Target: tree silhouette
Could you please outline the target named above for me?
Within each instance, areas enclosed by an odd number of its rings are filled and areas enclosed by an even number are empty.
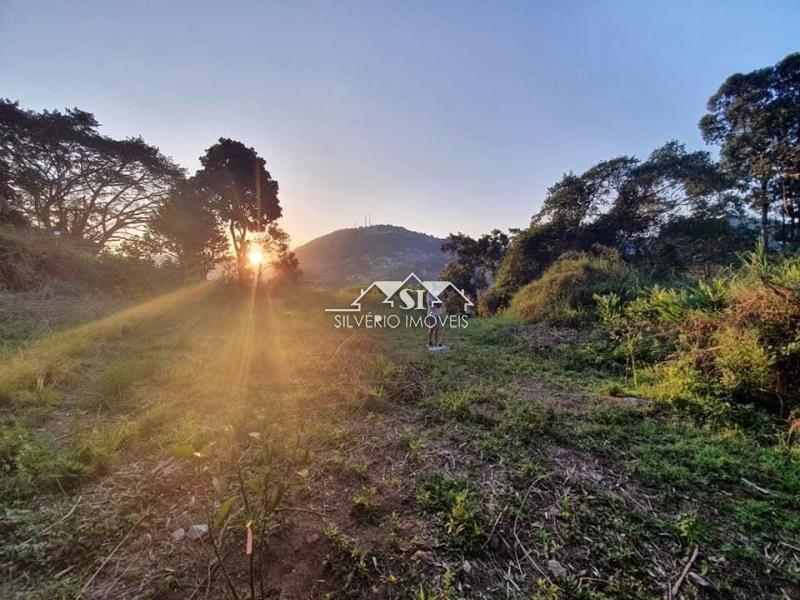
[[[510,243],[511,237],[499,230],[495,229],[477,239],[462,233],[450,234],[442,247],[442,251],[453,254],[454,258],[445,266],[441,274],[442,279],[451,282],[466,293],[469,297],[475,299],[481,291],[490,285]]]
[[[215,214],[211,209],[207,196],[190,180],[182,180],[175,185],[164,202],[159,208],[149,223],[147,233],[140,239],[126,243],[124,250],[128,253],[144,258],[166,257],[177,262],[186,277],[205,278],[207,274],[225,255],[228,249],[228,241]]]
[[[3,170],[4,204],[22,215],[34,225],[49,231],[58,231],[62,236],[92,242],[99,249],[110,241],[124,239],[139,233],[155,212],[176,179],[182,176],[181,170],[170,160],[140,138],[117,140],[101,135],[98,131],[98,123],[92,114],[78,109],[36,112],[23,110],[16,102],[0,99],[0,166]]]
[[[240,279],[247,276],[248,233],[264,231],[281,216],[282,211],[278,198],[278,184],[266,169],[266,161],[258,155],[256,151],[235,140],[220,138],[218,142],[209,148],[201,158],[202,169],[198,171],[195,179],[200,187],[209,195],[212,208],[222,222],[226,223],[233,245],[237,262],[237,271]]]
[[[562,253],[572,250],[589,250],[597,244],[615,249],[627,258],[635,258],[646,252],[650,243],[657,238],[661,229],[674,220],[689,215],[702,219],[724,218],[735,205],[736,197],[730,193],[732,183],[704,151],[688,152],[682,144],[672,141],[653,151],[645,161],[627,155],[600,162],[578,175],[569,173],[549,189],[541,210],[533,216],[531,226],[514,236],[498,269],[494,287],[485,301],[495,309],[505,306],[516,289],[541,275]]]

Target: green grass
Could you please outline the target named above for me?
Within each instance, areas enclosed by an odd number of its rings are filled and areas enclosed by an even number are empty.
[[[381,331],[372,336],[337,335],[321,309],[329,299],[307,292],[287,301],[259,299],[253,306],[242,292],[215,285],[205,290],[187,290],[30,343],[23,349],[31,364],[12,353],[0,368],[6,410],[0,422],[1,530],[10,542],[0,552],[0,562],[15,569],[11,590],[44,596],[74,595],[127,531],[134,529],[131,539],[159,539],[177,527],[208,520],[203,507],[209,502],[212,516],[233,496],[223,540],[240,549],[248,519],[242,489],[254,505],[280,491],[280,501],[312,512],[272,514],[265,522],[289,562],[307,560],[293,553],[293,544],[311,548],[319,565],[302,564],[336,596],[369,597],[377,591],[389,597],[458,597],[465,590],[490,597],[505,589],[508,560],[520,560],[519,597],[586,598],[659,598],[697,546],[701,554],[694,569],[728,598],[768,597],[800,585],[792,547],[800,535],[800,473],[798,451],[769,419],[708,419],[677,406],[648,402],[631,407],[601,396],[626,396],[633,391],[616,366],[602,364],[602,347],[581,345],[546,351],[532,343],[528,327],[509,317],[471,320],[468,329],[445,331],[446,353],[426,352],[424,331]],[[60,522],[82,495],[92,499],[110,489],[116,500],[82,507]],[[164,562],[177,571],[193,560],[177,545]],[[170,583],[187,596],[198,582],[184,572]],[[246,564],[237,563],[232,575],[247,596]],[[430,554],[441,568],[415,556],[418,549]],[[307,541],[317,525],[323,548]],[[223,579],[210,597],[225,597]],[[547,565],[552,560],[564,566],[556,575]],[[201,555],[201,572],[211,557]]]
[[[678,565],[695,544],[709,560],[701,568],[720,590],[735,597],[747,597],[747,589],[773,590],[800,585],[800,566],[793,561],[791,548],[800,535],[800,448],[786,446],[779,422],[749,416],[750,429],[742,426],[742,417],[708,419],[679,407],[649,403],[630,407],[599,399],[601,395],[622,396],[635,394],[630,382],[620,378],[619,363],[601,361],[607,349],[590,342],[554,351],[538,350],[518,334],[523,326],[508,317],[472,320],[468,329],[444,332],[450,351],[434,355],[424,352],[420,332],[394,332],[382,334],[399,358],[422,366],[425,374],[424,393],[419,404],[435,420],[449,424],[435,430],[498,464],[508,465],[521,483],[497,502],[517,503],[527,481],[541,477],[552,483],[561,474],[548,455],[548,447],[555,446],[586,454],[629,478],[638,487],[631,493],[647,495],[636,504],[599,484],[581,484],[583,490],[573,497],[554,497],[560,519],[565,521],[553,552],[574,552],[576,546],[589,546],[594,565],[615,581],[601,597],[649,597],[660,594],[642,562],[642,548],[662,547]],[[460,490],[475,499],[469,470],[458,479],[438,475],[423,477],[418,494],[421,508],[435,515],[441,527]],[[549,405],[534,397],[521,396],[511,383],[531,378],[557,389],[589,394],[583,411],[556,401]],[[561,595],[580,597],[578,581],[568,577],[556,585]],[[478,522],[490,522],[498,513],[473,505]],[[538,530],[545,548],[558,539],[546,525]],[[459,555],[465,546],[453,544],[445,528],[442,535],[448,547]],[[770,561],[762,551],[765,543],[780,549]],[[655,502],[655,512],[642,511],[647,502]],[[733,573],[722,564],[737,564]],[[586,349],[595,348],[596,354],[587,356]],[[771,569],[776,579],[763,577]]]
[[[422,476],[417,492],[416,500],[421,509],[435,516],[443,533],[446,542],[450,548],[471,555],[477,552],[484,540],[485,528],[485,517],[479,501],[477,492],[470,482],[464,479],[453,479],[435,471]]]

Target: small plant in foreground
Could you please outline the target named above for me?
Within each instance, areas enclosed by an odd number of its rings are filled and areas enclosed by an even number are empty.
[[[350,514],[358,521],[364,523],[371,523],[375,521],[377,511],[378,507],[375,499],[377,495],[377,489],[374,487],[364,487],[361,492],[352,498]]]
[[[435,472],[425,478],[417,494],[417,501],[423,509],[437,515],[446,533],[449,543],[454,547],[465,551],[475,549],[484,537],[485,520],[475,492],[467,481],[450,479]]]
[[[400,440],[402,444],[414,458],[419,458],[423,447],[421,440],[411,431],[406,430],[400,435]]]

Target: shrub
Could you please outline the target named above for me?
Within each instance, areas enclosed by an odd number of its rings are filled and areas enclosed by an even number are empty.
[[[492,314],[507,307],[513,296],[522,286],[541,276],[546,269],[564,252],[577,248],[588,248],[590,244],[583,241],[569,239],[561,228],[551,223],[536,223],[518,233],[513,239],[497,271],[496,279],[483,304],[487,314]]]
[[[482,315],[494,315],[508,305],[511,299],[511,294],[504,290],[499,288],[492,288],[478,296],[477,307],[478,313]]]
[[[772,362],[767,352],[759,340],[757,331],[753,329],[742,330],[728,326],[724,326],[714,333],[713,339],[716,343],[714,355],[714,364],[719,373],[720,382],[725,389],[735,394],[756,394],[763,390],[771,389],[774,385],[774,374]]]
[[[512,299],[508,313],[530,322],[544,322],[560,325],[581,325],[596,318],[594,296],[627,289],[634,285],[634,273],[614,250],[599,249],[592,253],[565,253],[536,280],[522,287]]]
[[[761,249],[744,256],[741,269],[724,277],[677,288],[654,287],[641,290],[629,301],[614,293],[596,296],[597,313],[608,338],[625,353],[629,370],[637,385],[637,371],[647,370],[647,390],[656,398],[670,401],[719,400],[726,402],[760,404],[782,414],[800,403],[800,383],[796,375],[800,370],[800,256],[781,256],[771,259]]]
[[[461,479],[452,479],[437,473],[427,473],[422,479],[417,495],[417,502],[422,509],[429,513],[434,514],[446,533],[446,543],[451,547],[468,553],[477,550],[485,537],[484,533],[486,524],[477,492],[468,481]]]

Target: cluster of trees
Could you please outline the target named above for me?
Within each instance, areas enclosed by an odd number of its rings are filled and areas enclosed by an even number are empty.
[[[443,280],[451,282],[466,293],[471,299],[477,297],[478,293],[488,287],[494,279],[498,268],[506,253],[514,231],[506,234],[496,229],[476,239],[462,233],[450,234],[442,247],[442,251],[453,255],[454,259],[445,266],[441,276]]]
[[[547,191],[542,207],[526,230],[512,230],[508,236],[495,231],[476,240],[460,233],[451,235],[442,249],[455,255],[443,274],[475,295],[491,287],[482,297],[482,308],[489,313],[506,306],[518,288],[540,276],[559,256],[568,251],[585,251],[600,245],[615,249],[627,260],[641,263],[658,272],[676,273],[709,269],[729,263],[736,253],[752,246],[757,232],[765,248],[793,249],[800,240],[800,52],[787,56],[775,66],[729,77],[708,101],[708,112],[699,123],[704,140],[719,146],[719,161],[705,151],[691,152],[674,140],[653,151],[645,161],[626,155],[598,163],[580,174],[567,173]]]
[[[86,245],[98,252],[113,250],[151,261],[173,261],[187,276],[204,278],[217,263],[230,259],[232,248],[237,277],[246,278],[252,273],[246,257],[256,244],[265,255],[274,257],[273,265],[284,278],[296,279],[299,275],[298,261],[289,248],[289,238],[277,223],[283,212],[278,197],[278,184],[266,169],[266,162],[254,149],[234,140],[221,138],[200,157],[201,169],[189,178],[180,167],[140,137],[117,140],[101,134],[94,115],[78,109],[38,112],[22,109],[18,103],[0,99],[0,223],[35,227]]]

